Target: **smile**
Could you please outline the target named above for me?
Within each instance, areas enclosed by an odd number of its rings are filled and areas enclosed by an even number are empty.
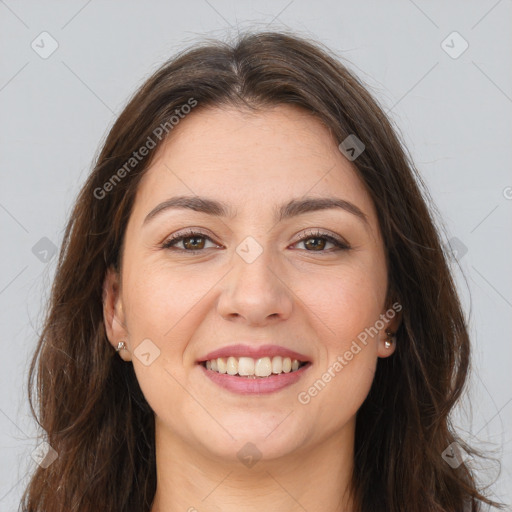
[[[276,392],[297,382],[312,365],[311,357],[282,346],[274,344],[259,345],[253,340],[247,343],[228,345],[205,354],[198,358],[196,366],[209,381],[233,393],[246,395],[251,394],[258,395]]]
[[[206,369],[217,373],[248,378],[267,378],[271,376],[294,372],[308,363],[287,357],[277,356],[271,357],[267,356],[256,359],[249,357],[238,357],[230,356],[226,358],[222,357],[208,360],[202,363]]]

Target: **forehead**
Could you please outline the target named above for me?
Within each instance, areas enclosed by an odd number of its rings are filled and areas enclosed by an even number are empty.
[[[311,114],[297,107],[282,105],[256,112],[229,108],[210,108],[198,109],[183,119],[174,128],[169,138],[158,149],[152,164],[140,182],[135,207],[146,212],[156,204],[174,195],[201,195],[233,205],[232,213],[241,213],[249,206],[261,212],[265,205],[272,207],[287,200],[304,196],[337,196],[355,203],[368,215],[370,222],[374,214],[372,201],[353,166],[338,150],[338,144],[324,124]]]

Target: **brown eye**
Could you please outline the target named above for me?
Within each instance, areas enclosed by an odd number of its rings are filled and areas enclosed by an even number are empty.
[[[195,251],[200,252],[207,248],[205,246],[208,241],[212,242],[213,246],[218,246],[214,244],[211,238],[200,232],[188,231],[190,232],[175,235],[163,244],[161,248],[167,249],[171,249],[179,251],[194,253]],[[183,243],[182,247],[176,247],[179,243]]]
[[[201,252],[208,248],[206,244],[208,241],[212,243],[214,247],[220,247],[214,243],[210,237],[200,232],[190,231],[185,233],[179,233],[162,244],[162,248],[191,253]],[[347,250],[351,248],[344,240],[335,238],[334,236],[318,231],[320,232],[308,233],[298,240],[295,244],[304,243],[307,252],[328,253],[340,250]],[[335,247],[326,250],[326,244],[331,244]],[[182,247],[177,246],[182,243]]]
[[[346,242],[331,235],[321,232],[315,232],[313,233],[308,233],[301,238],[297,243],[303,243],[306,248],[305,250],[309,252],[332,252],[338,250],[347,250],[351,248]],[[325,250],[326,244],[330,243],[334,245],[334,249]]]
[[[305,240],[304,244],[307,249],[318,250],[320,250],[324,249],[327,242],[325,238],[319,237],[312,237]],[[315,241],[315,243],[310,243],[311,239]]]
[[[204,239],[206,237],[193,236],[195,237],[188,237],[182,238],[182,240],[186,249],[195,250],[199,249],[203,249],[205,244]],[[202,244],[201,242],[202,239]]]

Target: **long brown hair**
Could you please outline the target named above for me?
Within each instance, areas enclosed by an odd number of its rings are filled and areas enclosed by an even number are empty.
[[[481,503],[497,505],[479,491],[473,472],[466,462],[452,469],[441,456],[447,447],[457,441],[470,456],[480,454],[457,437],[448,417],[463,392],[470,363],[470,343],[465,319],[428,203],[430,199],[418,173],[385,113],[356,76],[324,47],[285,32],[245,33],[232,44],[213,40],[198,44],[165,63],[133,96],[110,130],[92,171],[81,190],[66,228],[43,328],[29,373],[29,398],[33,412],[58,457],[45,469],[37,467],[23,496],[22,507],[25,512],[129,512],[148,512],[156,490],[154,416],[140,389],[132,365],[124,363],[115,353],[106,336],[102,306],[104,277],[109,266],[119,269],[124,234],[139,182],[157,150],[185,110],[183,106],[195,102],[196,112],[205,107],[227,105],[255,110],[290,103],[317,115],[339,142],[354,134],[365,144],[365,151],[352,163],[375,203],[388,261],[388,298],[402,304],[402,322],[397,334],[397,350],[391,358],[379,359],[372,388],[357,414],[353,487],[358,511],[456,512],[481,510]],[[152,139],[155,147],[145,157],[132,161],[134,152]]]

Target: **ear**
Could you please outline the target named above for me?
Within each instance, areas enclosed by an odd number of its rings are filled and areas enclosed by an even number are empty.
[[[402,306],[397,300],[394,303],[390,304],[386,310],[381,314],[381,319],[384,324],[383,328],[379,330],[378,347],[378,357],[386,358],[393,354],[396,349],[396,333],[402,321]],[[385,331],[391,331],[394,336],[394,341],[390,347],[386,349],[385,342],[388,337]]]
[[[125,341],[127,349],[119,351],[120,357],[126,361],[131,361],[131,355],[127,329],[126,328],[121,295],[120,290],[120,278],[119,274],[113,267],[109,267],[106,273],[103,285],[103,312],[105,328],[108,339],[112,346],[117,349],[117,346],[120,341]]]

